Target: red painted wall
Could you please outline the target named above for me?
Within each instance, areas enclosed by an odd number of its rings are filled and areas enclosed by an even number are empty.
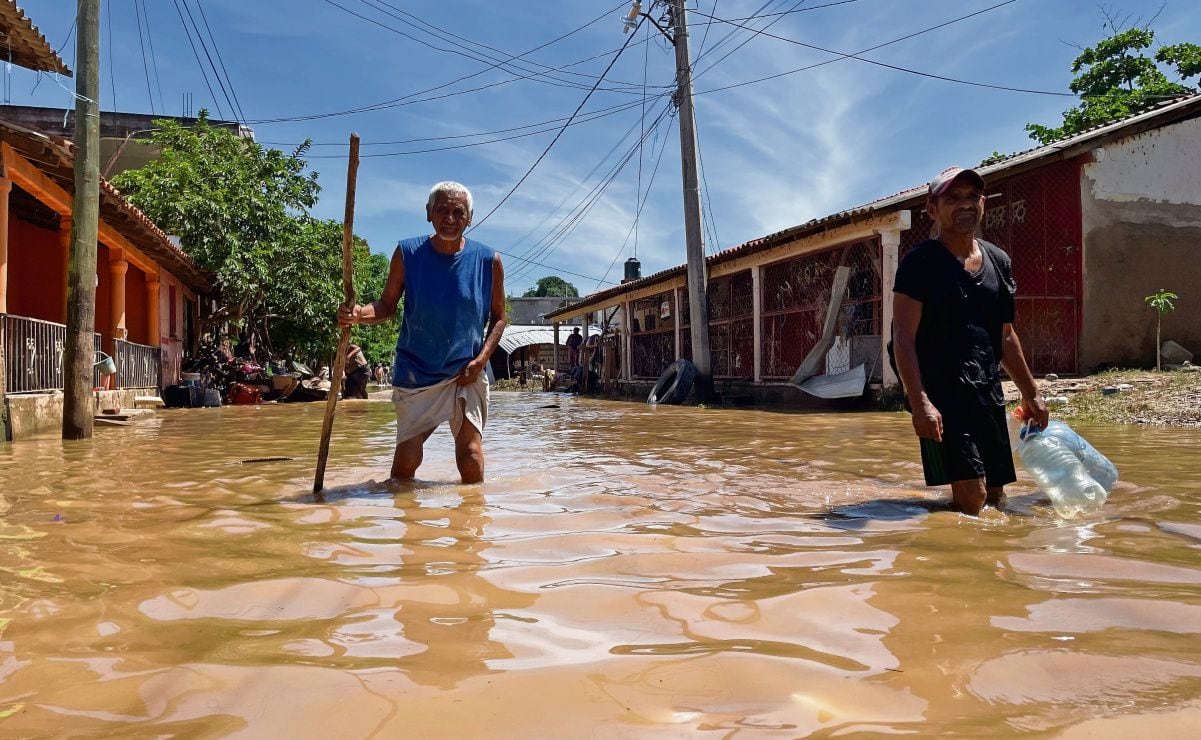
[[[111,282],[109,267],[109,251],[105,245],[98,243],[97,256],[97,272],[99,280],[96,290],[95,331],[101,334],[104,339],[105,347],[110,346],[111,342],[109,335],[111,310],[110,288]]]
[[[126,275],[126,325],[128,332],[128,341],[141,344],[148,344],[147,317],[147,299],[145,273],[131,264]]]
[[[65,267],[57,230],[45,229],[12,217],[9,226],[8,310],[12,314],[61,323],[63,315],[65,280]]]

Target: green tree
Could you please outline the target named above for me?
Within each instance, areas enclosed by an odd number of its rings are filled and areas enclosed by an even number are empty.
[[[1174,301],[1178,299],[1177,294],[1161,289],[1157,292],[1145,297],[1145,302],[1152,308],[1157,311],[1156,344],[1156,370],[1162,370],[1161,353],[1162,353],[1161,332],[1162,315],[1175,309]]]
[[[120,173],[113,181],[126,197],[166,231],[179,237],[183,249],[202,267],[215,275],[221,306],[219,319],[255,319],[262,316],[265,304],[298,308],[309,297],[328,298],[329,286],[313,277],[327,268],[327,249],[325,227],[307,217],[319,194],[316,173],[308,172],[301,156],[308,146],[308,141],[291,154],[265,148],[223,127],[211,126],[203,109],[196,124],[189,128],[169,119],[160,119],[147,143],[162,153],[143,168]],[[331,255],[336,260],[340,248]]]
[[[143,168],[119,174],[114,184],[163,229],[180,237],[182,247],[198,264],[216,276],[220,307],[211,322],[253,327],[272,353],[287,353],[311,361],[328,357],[339,335],[334,314],[342,300],[341,275],[342,225],[339,221],[314,219],[308,213],[319,195],[316,173],[306,172],[307,165],[301,158],[308,142],[290,154],[264,148],[226,128],[210,125],[205,111],[191,129],[169,119],[159,120],[149,142],[162,153]],[[354,238],[356,288],[361,301],[378,299],[387,276],[388,259],[371,253],[365,241]],[[383,325],[356,327],[355,336],[371,361],[389,361],[395,341],[395,321]]]
[[[1197,92],[1184,82],[1201,74],[1201,46],[1190,43],[1160,46],[1152,56],[1145,53],[1154,43],[1154,33],[1149,24],[1124,28],[1125,20],[1115,19],[1112,12],[1102,9],[1106,20],[1104,27],[1112,34],[1092,47],[1083,48],[1070,67],[1074,77],[1069,88],[1082,97],[1080,104],[1064,112],[1062,125],[1055,128],[1032,123],[1025,127],[1032,138],[1045,145],[1112,121],[1127,117],[1167,98]],[[1173,82],[1163,68],[1170,70],[1179,79]]]
[[[535,287],[528,289],[522,297],[539,297],[556,296],[579,297],[577,287],[558,276],[547,276],[538,280]]]

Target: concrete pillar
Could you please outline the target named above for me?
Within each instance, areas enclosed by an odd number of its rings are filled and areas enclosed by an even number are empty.
[[[12,187],[12,181],[6,178],[0,178],[0,314],[8,313],[8,252],[9,230],[9,198]]]
[[[680,292],[679,288],[673,288],[673,323],[674,353],[677,360],[682,358],[682,352],[680,336],[680,309],[681,305]],[[658,310],[657,306],[654,310]]]
[[[763,268],[759,265],[754,265],[751,269],[752,286],[753,318],[753,380],[757,383],[762,381],[762,289],[761,282]]]
[[[896,269],[899,261],[900,230],[880,231],[881,251],[881,286],[882,308],[881,351],[882,383],[884,387],[895,386],[900,382],[888,361],[887,345],[892,335],[893,305],[893,292]]]
[[[65,324],[67,320],[67,304],[71,242],[71,217],[67,215],[60,215],[59,222],[59,245],[63,260],[62,285],[62,295],[60,321]]]
[[[127,336],[126,307],[126,288],[125,279],[128,268],[128,262],[124,259],[122,250],[111,249],[109,265],[111,281],[110,294],[111,336],[113,340],[125,340]]]
[[[157,274],[147,274],[146,278],[147,304],[147,344],[153,347],[159,347],[161,335],[160,316],[160,305],[159,282]]]

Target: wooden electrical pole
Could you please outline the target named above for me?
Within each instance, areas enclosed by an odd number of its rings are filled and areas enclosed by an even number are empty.
[[[707,301],[707,270],[701,218],[701,201],[698,177],[697,150],[692,92],[690,59],[685,5],[684,0],[669,0],[674,28],[673,41],[676,56],[677,72],[676,101],[678,105],[684,204],[684,223],[685,229],[692,360],[698,371],[695,383],[698,402],[707,403],[712,399],[712,382]]]
[[[99,197],[99,48],[100,0],[79,0],[77,16],[77,48],[74,180],[72,231],[67,290],[67,326],[63,360],[64,380],[63,439],[85,439],[92,437],[93,425],[92,382],[94,358],[95,292],[97,277],[97,244]]]

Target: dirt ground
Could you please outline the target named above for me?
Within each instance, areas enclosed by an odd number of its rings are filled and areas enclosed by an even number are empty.
[[[1201,427],[1201,367],[1186,367],[1182,369],[1162,372],[1139,370],[1111,370],[1089,376],[1061,378],[1053,380],[1039,378],[1037,382],[1054,416],[1069,422],[1141,424],[1178,427]],[[1019,395],[1013,383],[1006,380],[1004,384],[1007,402],[1016,403]]]

